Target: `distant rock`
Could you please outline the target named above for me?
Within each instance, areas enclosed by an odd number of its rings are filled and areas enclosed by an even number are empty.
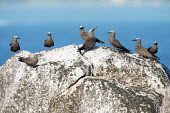
[[[21,51],[10,58],[5,64],[0,67],[0,112],[5,113],[76,113],[102,113],[106,112],[111,113],[131,113],[129,112],[158,113],[161,111],[168,111],[167,106],[170,106],[164,97],[168,98],[166,91],[170,83],[168,76],[170,76],[169,70],[163,65],[150,59],[143,58],[136,54],[123,53],[114,49],[106,47],[96,47],[92,50],[84,53],[84,57],[77,52],[77,45],[70,45],[65,47],[39,52],[37,53],[39,58],[38,66],[35,68],[29,66],[22,62],[18,62],[18,57],[26,57],[31,53],[27,51]]]

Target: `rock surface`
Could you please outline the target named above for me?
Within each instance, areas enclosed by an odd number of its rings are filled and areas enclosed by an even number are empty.
[[[129,112],[136,113],[140,112],[147,113],[157,113],[161,112],[168,113],[168,106],[170,105],[164,106],[166,102],[164,97],[168,98],[166,91],[170,84],[168,76],[170,76],[169,70],[163,65],[150,59],[143,58],[136,54],[124,53],[114,49],[106,47],[96,47],[92,50],[87,52],[86,51],[82,57],[77,51],[77,45],[72,45],[64,47],[36,53],[39,58],[38,66],[34,68],[26,65],[25,63],[17,61],[19,56],[26,57],[31,53],[27,51],[22,51],[16,54],[7,61],[4,65],[0,67],[0,112],[5,113],[131,113]]]

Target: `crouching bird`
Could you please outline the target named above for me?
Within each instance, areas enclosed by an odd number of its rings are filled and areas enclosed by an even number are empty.
[[[90,50],[95,46],[96,42],[96,39],[93,35],[93,33],[95,29],[90,29],[88,33],[89,33],[89,38],[86,40],[85,41],[81,48],[78,48],[78,53],[79,51],[82,56],[81,50],[87,50],[85,51]]]
[[[25,58],[23,57],[19,57],[18,61],[19,60],[21,62],[23,62],[30,66],[31,66],[35,67],[38,62],[38,58],[37,54],[34,54],[31,58],[31,56]]]

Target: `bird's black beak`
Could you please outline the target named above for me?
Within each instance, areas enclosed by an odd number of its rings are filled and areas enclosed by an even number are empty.
[[[93,31],[98,27],[96,27],[91,30]]]
[[[17,39],[22,39],[19,37],[17,37]]]
[[[135,39],[133,40],[131,41],[138,41]]]

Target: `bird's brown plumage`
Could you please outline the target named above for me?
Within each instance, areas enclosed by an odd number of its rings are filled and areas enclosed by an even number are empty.
[[[12,43],[9,45],[11,46],[10,50],[14,52],[15,52],[21,49],[20,48],[18,41],[17,43],[17,39],[21,39],[17,36],[14,36],[12,40]]]
[[[158,47],[157,42],[154,42],[153,46],[149,47],[148,50],[151,54],[156,54],[158,50]]]
[[[89,30],[88,35],[89,33],[89,38],[86,40],[85,41],[81,48],[78,48],[78,50],[80,53],[81,55],[81,50],[89,50],[93,48],[95,46],[96,42],[96,38],[92,36],[94,35],[92,34],[94,31],[94,29],[90,29],[92,30]]]
[[[38,56],[36,54],[31,57],[27,57],[25,58],[23,57],[19,57],[19,61],[26,63],[27,65],[34,66],[37,64],[38,60]]]
[[[89,37],[89,33],[88,33],[84,31],[84,27],[82,26],[80,26],[80,36],[83,40],[87,40]],[[94,36],[93,37],[97,38],[96,39],[96,42],[103,44],[105,44],[105,43]],[[98,27],[96,27],[92,30],[94,30]],[[94,33],[92,34],[94,35]]]
[[[53,40],[50,32],[48,32],[47,37],[47,38],[44,43],[44,47],[50,47],[54,46],[54,41]]]
[[[137,39],[132,41],[136,41],[136,43],[135,50],[141,55],[145,57],[148,57],[156,60],[160,60],[159,59],[157,56],[153,55],[145,48],[141,45],[141,39],[139,38],[135,38]]]

